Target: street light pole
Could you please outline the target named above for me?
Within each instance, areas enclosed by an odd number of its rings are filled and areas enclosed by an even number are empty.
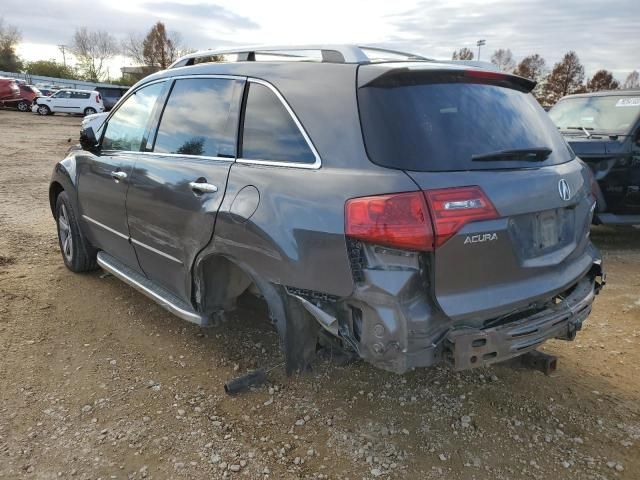
[[[480,58],[481,46],[484,46],[486,43],[487,42],[483,39],[477,41],[478,52],[478,56],[477,60],[480,61]]]
[[[63,62],[65,69],[66,67],[66,48],[69,48],[65,45],[58,45],[58,47],[62,53],[63,57]]]

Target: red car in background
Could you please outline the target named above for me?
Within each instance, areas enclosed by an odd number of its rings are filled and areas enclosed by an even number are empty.
[[[20,91],[21,101],[17,102],[16,108],[21,111],[26,112],[30,111],[32,102],[37,98],[43,96],[39,89],[34,86],[30,85],[20,84],[19,87]]]
[[[21,111],[26,112],[30,111],[33,100],[38,97],[42,96],[41,92],[36,87],[16,82],[15,79],[7,78],[0,78],[0,106],[4,106],[12,108],[16,108]]]
[[[0,106],[6,106],[15,107],[22,98],[20,94],[20,89],[17,83],[14,79],[8,78],[0,78]]]

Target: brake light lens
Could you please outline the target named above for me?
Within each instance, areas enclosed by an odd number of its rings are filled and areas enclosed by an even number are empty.
[[[432,251],[443,244],[453,236],[465,225],[471,222],[499,218],[498,212],[479,186],[468,186],[467,187],[451,188],[356,198],[347,201],[345,208],[345,232],[347,236],[371,243],[404,249],[423,251]]]
[[[371,243],[413,250],[425,251],[432,250],[434,242],[432,227],[426,202],[422,192],[404,193],[356,198],[347,201],[345,208],[345,231],[347,236]]]
[[[101,98],[100,94],[97,94],[96,97],[96,103],[100,103]]]
[[[499,218],[498,212],[479,186],[475,186],[429,190],[425,192],[432,215],[435,233],[435,248],[441,246],[465,225],[471,222]]]

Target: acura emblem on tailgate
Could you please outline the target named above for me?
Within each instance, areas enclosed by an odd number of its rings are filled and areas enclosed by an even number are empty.
[[[569,186],[566,180],[565,179],[561,179],[558,184],[558,188],[560,197],[565,201],[568,201],[571,197],[571,191]]]

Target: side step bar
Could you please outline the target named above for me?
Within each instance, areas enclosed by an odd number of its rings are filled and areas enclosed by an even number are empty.
[[[100,251],[97,255],[97,263],[103,269],[134,288],[153,300],[170,312],[180,318],[201,326],[206,326],[209,319],[194,311],[193,308],[163,288],[157,285],[137,272],[124,265],[118,260],[104,252]]]

